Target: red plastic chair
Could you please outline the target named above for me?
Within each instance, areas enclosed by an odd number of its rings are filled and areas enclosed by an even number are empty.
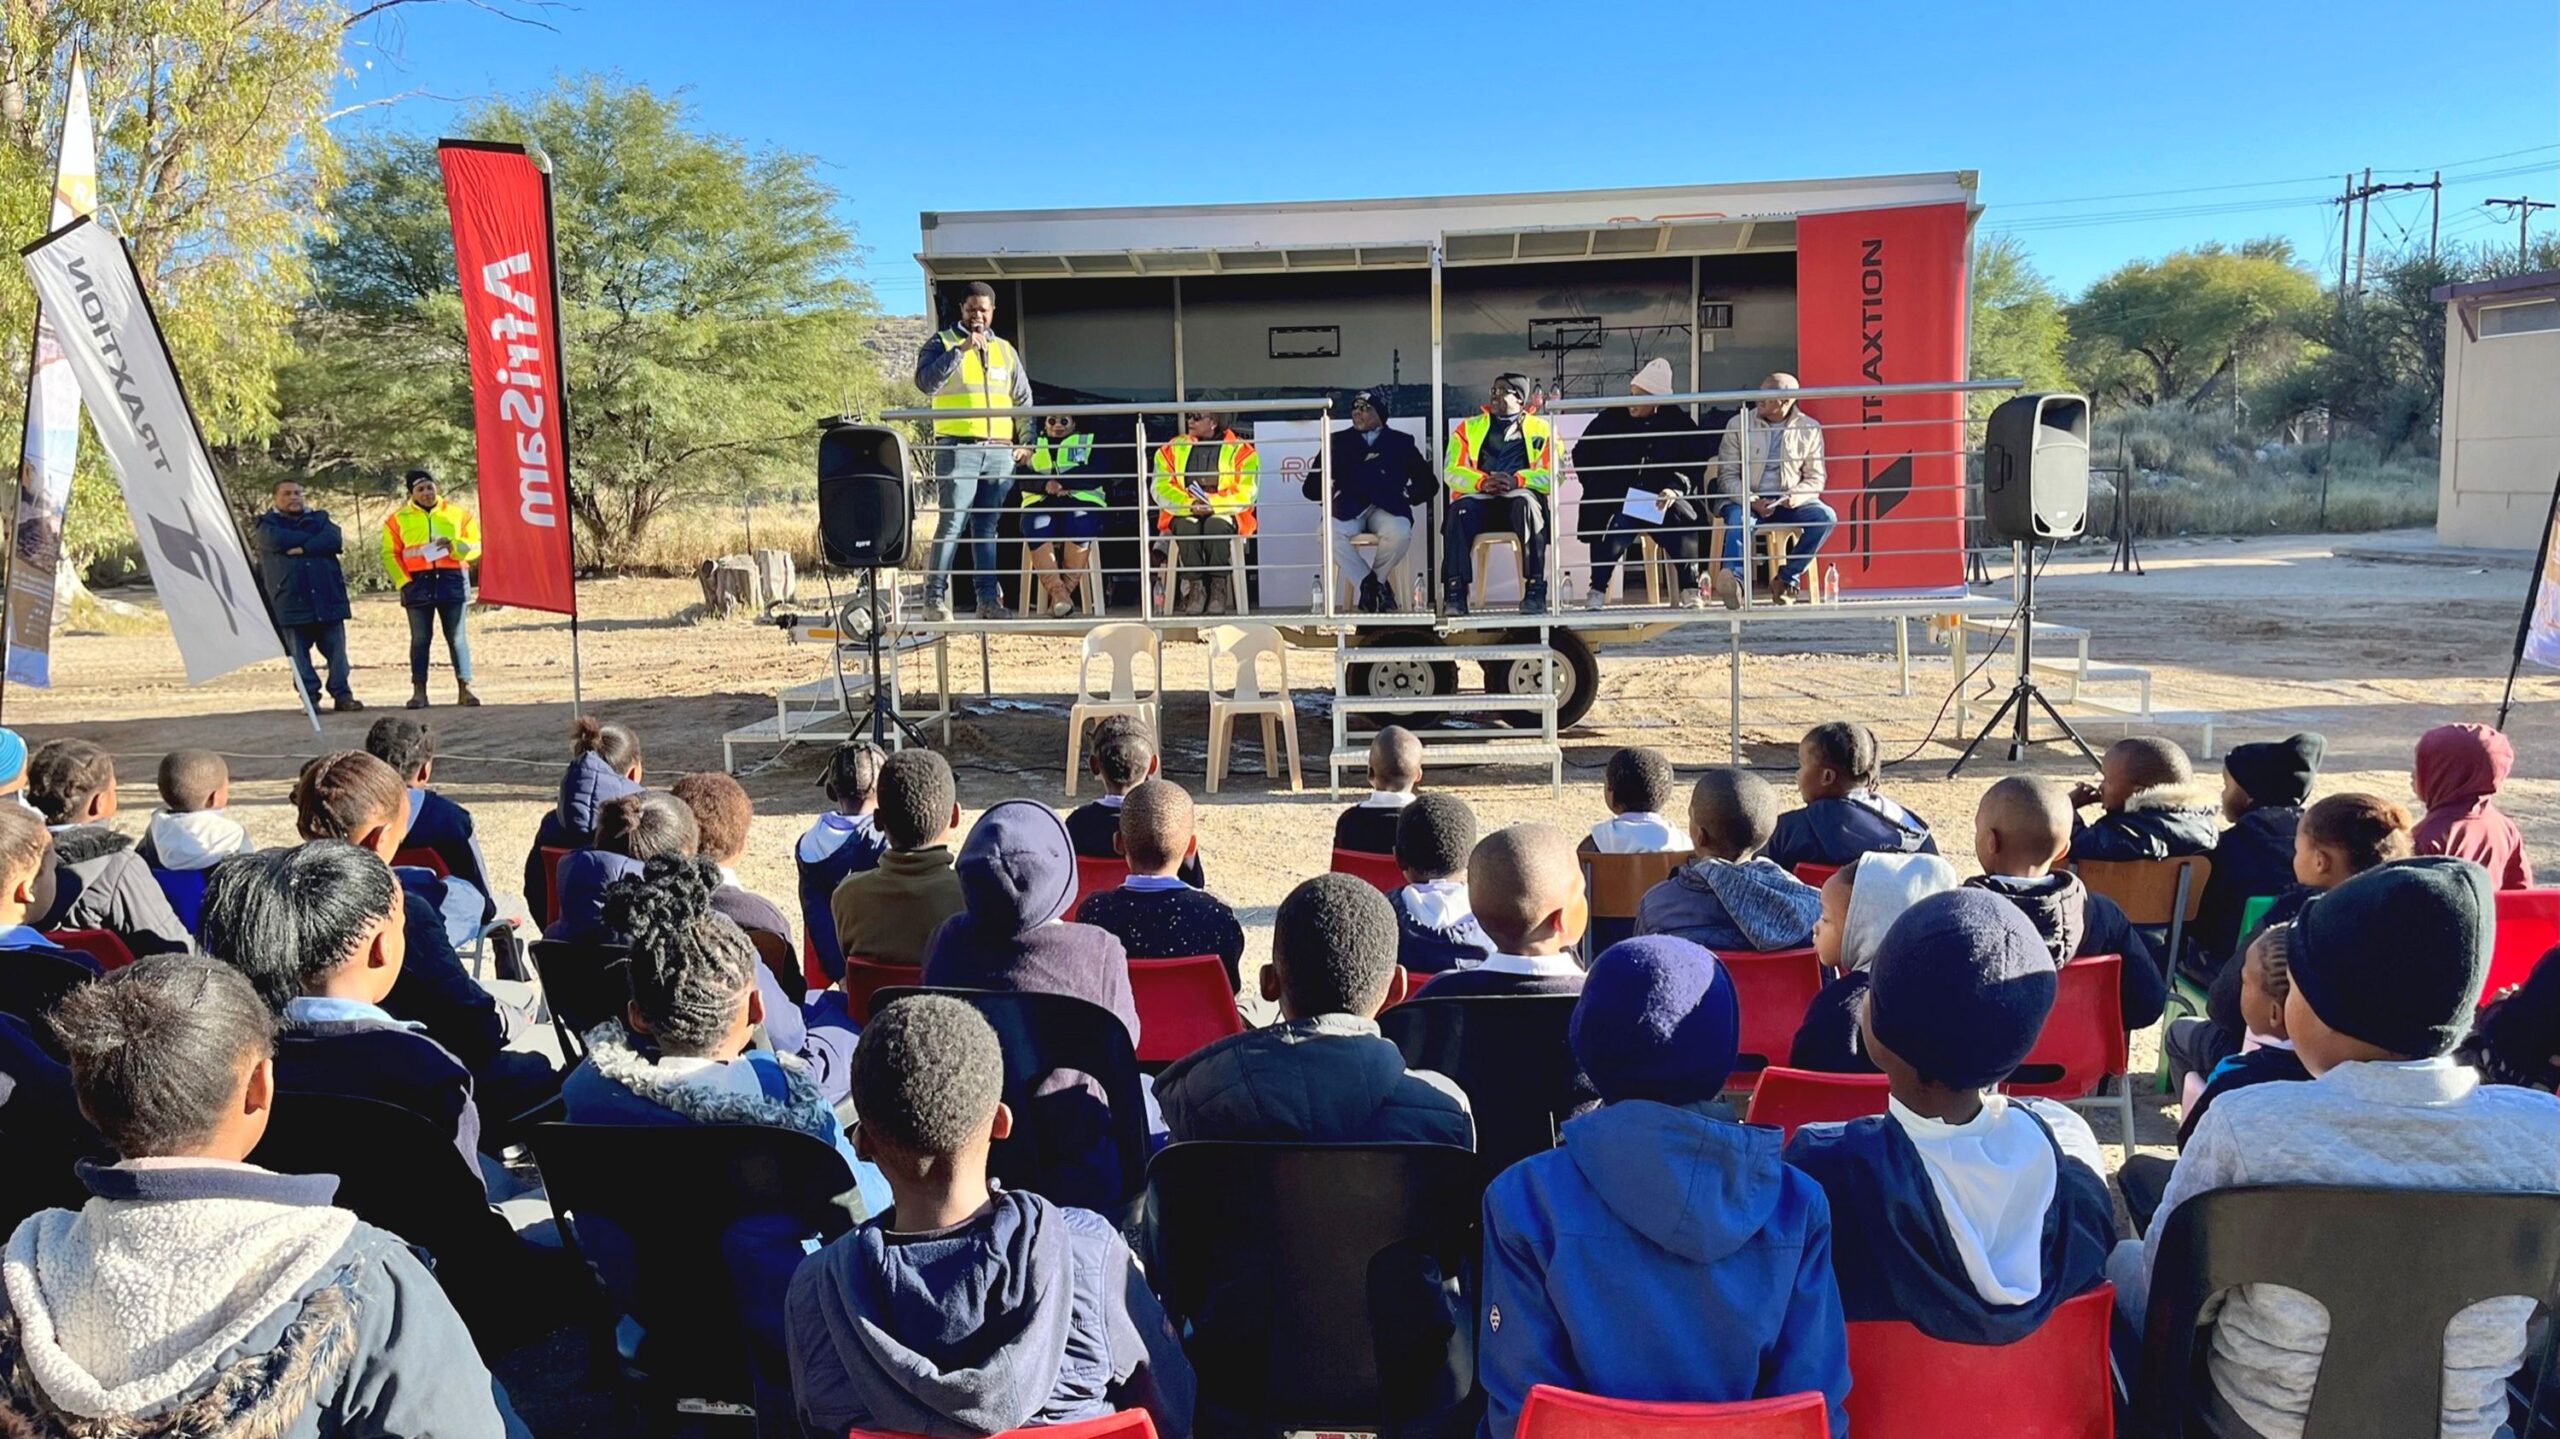
[[[1205,956],[1128,960],[1128,968],[1141,1035],[1136,1055],[1141,1064],[1170,1063],[1221,1039],[1246,1031],[1220,956]]]
[[[544,846],[539,850],[545,889],[544,924],[546,929],[558,922],[561,912],[561,898],[559,872],[561,865],[574,850],[568,847]]]
[[[1391,894],[1405,885],[1404,875],[1394,856],[1337,848],[1332,851],[1330,872],[1350,874],[1368,882],[1385,893]]]
[[[2107,1340],[2114,1288],[2104,1283],[2059,1305],[2037,1331],[2008,1345],[1990,1346],[1937,1341],[1901,1321],[1858,1321],[1846,1325],[1852,1384],[1847,1404],[1851,1432],[1865,1439],[1971,1439],[1994,1430],[2009,1439],[2110,1439],[2114,1431]],[[1996,1426],[1987,1422],[1986,1405],[1997,1411]]]
[[[1804,883],[1818,888],[1845,866],[1803,862],[1794,866],[1792,873]]]
[[[1728,1082],[1730,1088],[1749,1088],[1756,1083],[1758,1071],[1783,1061],[1824,979],[1815,949],[1807,947],[1779,951],[1719,953],[1717,957],[1731,977],[1740,1011],[1739,1057],[1736,1073]]]
[[[802,950],[802,975],[806,988],[812,992],[825,989],[830,983],[820,963],[815,946],[814,933],[804,928],[804,940]]]
[[[122,938],[111,930],[92,928],[79,929],[61,929],[48,932],[45,937],[58,946],[85,954],[97,962],[103,971],[112,972],[134,962],[135,956]]]
[[[871,998],[878,991],[886,988],[922,985],[922,967],[878,961],[848,954],[843,982],[848,1013],[858,1024],[869,1019]]]
[[[1142,1410],[1131,1410],[1087,1420],[1055,1425],[1007,1430],[991,1439],[1157,1439],[1158,1433],[1149,1414]],[[848,1439],[916,1439],[904,1432],[854,1428],[849,1431]]]
[[[2011,1095],[2059,1099],[2079,1109],[2089,1100],[2118,1111],[2122,1145],[2130,1156],[2135,1116],[2127,1070],[2130,1044],[2121,1019],[2120,956],[2094,955],[2073,959],[2061,967],[2055,1001],[2036,1042],[2020,1066],[2020,1073],[2046,1067],[2059,1072],[2022,1081],[2015,1078],[2001,1087]],[[2112,1077],[2114,1094],[2106,1093]]]
[[[439,879],[449,878],[451,874],[449,866],[440,853],[433,849],[422,847],[410,847],[397,850],[391,862],[395,865],[429,869]],[[556,871],[556,863],[550,867]]]
[[[1789,1139],[1802,1124],[1840,1122],[1885,1113],[1890,1083],[1883,1075],[1823,1073],[1774,1065],[1762,1070],[1752,1091],[1744,1122],[1778,1127]]]
[[[1635,1401],[1587,1395],[1541,1383],[1532,1387],[1521,1403],[1515,1439],[1829,1439],[1825,1398],[1818,1392],[1722,1403]],[[1964,1412],[1980,1418],[1980,1400]]]
[[[2493,951],[2482,991],[2483,999],[2510,985],[2521,983],[2544,954],[2560,945],[2560,887],[2498,891],[2494,896],[2495,923]]]
[[[1095,894],[1120,887],[1130,875],[1126,861],[1120,857],[1098,858],[1079,855],[1076,860],[1077,886],[1074,898],[1064,917],[1071,921],[1076,918],[1084,901]]]

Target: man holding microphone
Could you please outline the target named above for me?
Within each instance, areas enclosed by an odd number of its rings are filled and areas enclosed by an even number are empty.
[[[1017,459],[1028,453],[1015,445],[1016,426],[1012,418],[954,417],[934,421],[939,520],[925,592],[929,617],[950,620],[953,570],[964,529],[970,541],[978,619],[1005,619],[995,537]],[[913,379],[935,409],[959,411],[1027,407],[1032,403],[1031,385],[1019,354],[1010,343],[992,333],[996,292],[985,282],[971,282],[961,303],[959,328],[937,331],[922,347]]]

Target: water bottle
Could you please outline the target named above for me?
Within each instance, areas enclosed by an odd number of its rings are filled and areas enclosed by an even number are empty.
[[[1823,593],[1819,598],[1823,601],[1833,603],[1838,602],[1840,578],[1836,563],[1826,567],[1822,582]]]
[[[1321,567],[1311,575],[1310,588],[1309,615],[1322,615],[1326,608]]]

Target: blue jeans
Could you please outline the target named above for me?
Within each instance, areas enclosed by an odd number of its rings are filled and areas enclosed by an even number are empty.
[[[1824,502],[1816,500],[1797,505],[1781,504],[1755,522],[1757,527],[1792,526],[1800,531],[1789,557],[1778,573],[1777,584],[1781,589],[1792,586],[1798,581],[1836,525],[1838,515]],[[1725,500],[1717,510],[1724,523],[1722,556],[1725,567],[1738,578],[1744,576],[1743,536],[1744,504]]]
[[[1001,513],[1010,493],[1014,464],[1010,441],[939,440],[935,452],[940,516],[925,590],[928,601],[948,595],[964,529],[969,540],[975,597],[984,603],[1002,601],[996,536]]]
[[[284,628],[287,647],[301,691],[316,704],[321,695],[321,683],[310,658],[310,650],[317,645],[328,668],[327,692],[332,698],[343,701],[352,698],[348,678],[349,665],[343,620],[325,623],[288,625]]]
[[[457,681],[467,686],[472,678],[471,656],[464,621],[467,601],[458,600],[406,608],[410,631],[410,667],[413,686],[423,686],[427,680],[434,626],[440,622]]]

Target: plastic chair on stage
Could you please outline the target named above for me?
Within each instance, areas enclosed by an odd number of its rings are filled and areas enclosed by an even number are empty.
[[[1754,524],[1750,531],[1756,536],[1757,562],[1761,575],[1756,593],[1764,597],[1774,592],[1776,576],[1790,556],[1794,544],[1800,536],[1800,529],[1792,525]],[[1708,549],[1702,563],[1722,564],[1725,523],[1720,514],[1709,524],[1707,536]]]
[[[1489,565],[1494,546],[1503,546],[1509,549],[1514,589],[1525,590],[1523,550],[1518,536],[1508,532],[1490,532],[1477,535],[1473,540],[1470,552],[1476,594],[1484,593],[1491,583]]]
[[[1680,853],[1655,852],[1623,854],[1588,852],[1579,855],[1588,899],[1589,921],[1584,940],[1586,963],[1610,945],[1633,936],[1637,908],[1644,894],[1670,876],[1688,856]]]
[[[1826,1439],[1830,1432],[1824,1395],[1814,1392],[1723,1403],[1645,1401],[1605,1398],[1538,1383],[1527,1392],[1519,1413],[1515,1439]]]
[[[152,867],[150,872],[183,927],[191,933],[197,928],[210,869],[168,870]]]
[[[1717,957],[1732,980],[1741,1015],[1736,1072],[1726,1083],[1730,1089],[1749,1089],[1756,1085],[1760,1071],[1785,1060],[1811,1003],[1822,987],[1822,970],[1815,950],[1811,946],[1780,951],[1719,953]]]
[[[1086,562],[1080,570],[1069,572],[1062,564],[1059,575],[1074,590],[1084,616],[1098,618],[1107,615],[1107,595],[1100,555],[1100,542],[1085,543]],[[1030,560],[1033,542],[1026,539],[1019,546],[1021,556],[1018,575],[1019,618],[1030,618],[1045,614],[1046,599],[1037,583]]]
[[[2133,1154],[2135,1113],[2127,1070],[2129,1043],[2121,1019],[2120,956],[2094,955],[2074,959],[2061,966],[2054,1004],[2033,1047],[2003,1088],[2012,1095],[2058,1099],[2079,1110],[2094,1106],[2115,1111],[2121,1127],[2119,1142],[2127,1159]]]
[[[842,982],[849,1015],[858,1023],[869,1020],[875,994],[886,989],[916,987],[922,984],[922,965],[898,964],[847,954]]]
[[[1745,1114],[1745,1123],[1778,1127],[1788,1139],[1804,1124],[1840,1122],[1886,1113],[1890,1082],[1881,1074],[1835,1074],[1771,1065],[1760,1072]]]
[[[2535,888],[2499,891],[2493,897],[2495,921],[2493,951],[2482,991],[2483,1000],[2509,985],[2522,983],[2542,956],[2560,944],[2560,888]]]
[[[1243,1033],[1246,1029],[1220,955],[1127,960],[1133,1002],[1140,1021],[1141,1038],[1135,1052],[1140,1065],[1162,1067],[1218,1040]]]
[[[1124,622],[1101,625],[1083,635],[1075,698],[1070,709],[1066,756],[1065,794],[1074,798],[1081,773],[1081,745],[1086,725],[1111,715],[1127,714],[1144,722],[1152,733],[1161,736],[1160,710],[1162,677],[1155,633],[1144,624]],[[1110,673],[1107,687],[1098,690],[1091,684],[1091,672],[1097,659],[1107,660]],[[1147,659],[1148,681],[1142,693],[1137,682],[1137,662],[1142,655]]]
[[[1619,584],[1620,603],[1624,603],[1635,572],[1641,570],[1648,607],[1660,608],[1677,599],[1676,569],[1669,555],[1649,533],[1638,533],[1630,565],[1621,567]]]
[[[1240,718],[1260,718],[1265,777],[1276,778],[1275,729],[1285,736],[1291,792],[1303,790],[1296,711],[1288,680],[1287,645],[1276,628],[1266,625],[1220,625],[1208,630],[1209,726],[1206,791],[1217,794],[1233,760],[1235,721]],[[1276,668],[1277,689],[1267,694],[1261,687],[1261,664],[1267,656]],[[1235,666],[1234,682],[1223,692],[1218,685],[1218,669],[1221,658],[1231,659]]]
[[[2033,1333],[2006,1345],[1983,1345],[1933,1340],[1908,1322],[1871,1320],[1846,1324],[1851,1386],[1846,1404],[1852,1433],[1863,1439],[1970,1439],[1988,1433],[2044,1439],[2111,1439],[2114,1427],[2108,1332],[2114,1301],[2114,1286],[2105,1283],[2059,1304]]]
[[[1234,615],[1251,615],[1251,609],[1245,551],[1252,535],[1240,531],[1226,542]],[[1164,603],[1157,608],[1160,616],[1172,614],[1174,604],[1180,593],[1180,541],[1173,538],[1169,532],[1161,532],[1157,538],[1163,543]]]
[[[1416,517],[1416,528],[1408,551],[1387,574],[1386,582],[1400,605],[1411,595],[1413,557],[1423,540],[1420,517]],[[1347,612],[1357,608],[1358,582],[1346,571],[1337,571],[1338,609]],[[1373,569],[1380,539],[1374,533],[1363,532],[1351,537],[1351,549],[1368,551],[1371,557],[1369,562]]]
[[[1158,1439],[1158,1433],[1149,1414],[1143,1410],[1130,1410],[1091,1419],[1061,1424],[1007,1430],[995,1435],[990,1439]],[[849,1431],[848,1439],[920,1439],[913,1435],[895,1431],[865,1429],[857,1427]]]
[[[1071,921],[1075,919],[1085,901],[1093,895],[1120,887],[1130,875],[1126,860],[1118,857],[1102,858],[1078,855],[1076,859],[1077,886],[1073,900],[1064,917]]]
[[[1389,895],[1406,885],[1403,873],[1393,854],[1380,854],[1337,848],[1332,851],[1330,871],[1352,875],[1368,882]]]
[[[46,932],[45,937],[58,946],[85,954],[95,961],[103,971],[111,973],[134,962],[135,956],[123,938],[112,930],[100,928],[72,928]]]

